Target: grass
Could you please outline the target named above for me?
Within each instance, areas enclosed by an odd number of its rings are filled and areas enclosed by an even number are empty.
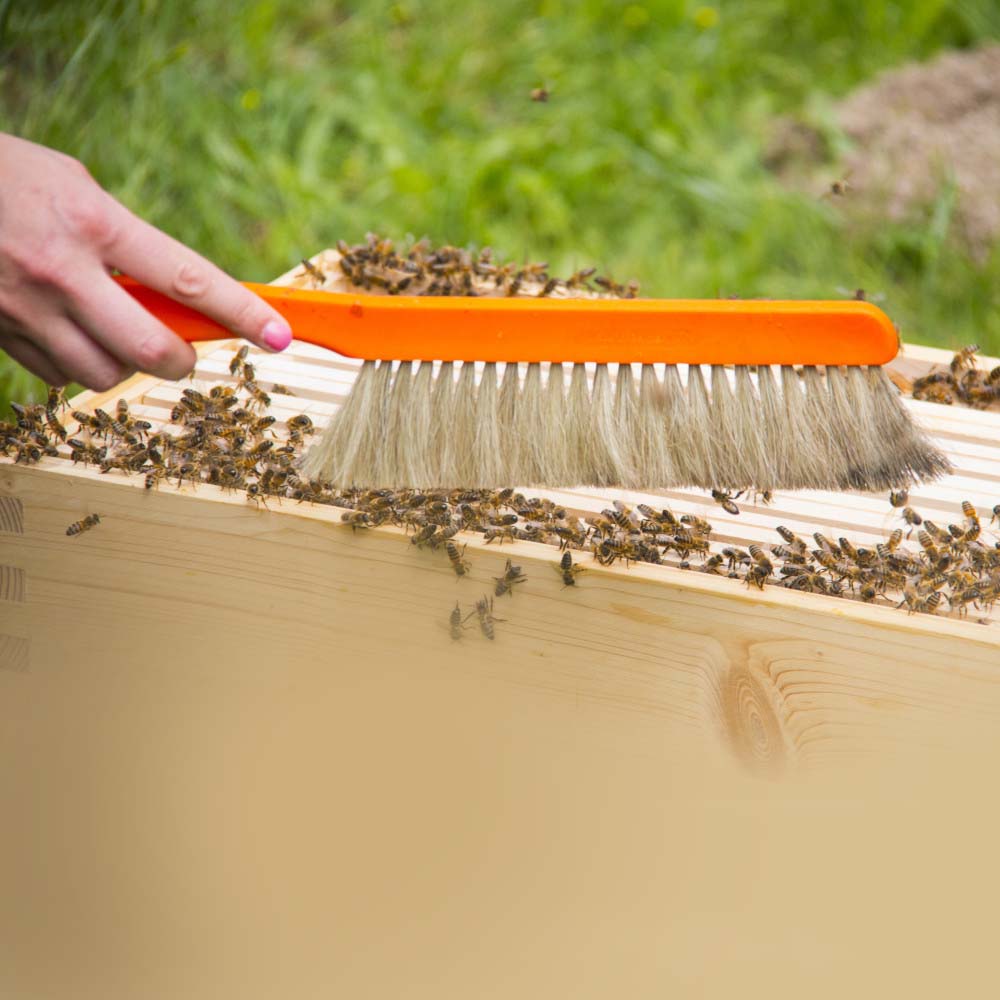
[[[993,0],[866,0],[846,14],[841,4],[787,0],[732,0],[714,7],[676,0],[620,4],[597,0],[509,0],[460,6],[442,0],[338,3],[262,0],[234,6],[205,0],[37,4],[0,0],[0,128],[76,154],[107,188],[137,212],[245,279],[267,279],[316,249],[372,231],[496,247],[507,255],[541,257],[563,271],[592,262],[656,295],[834,297],[838,287],[877,289],[908,340],[956,346],[973,341],[1000,352],[1000,250],[978,267],[961,252],[951,234],[949,191],[910,224],[849,223],[831,200],[783,188],[761,160],[775,119],[788,114],[823,123],[831,150],[844,144],[829,121],[831,102],[885,68],[1000,35],[1000,16]],[[24,397],[31,386],[14,365],[0,361],[0,397]],[[531,102],[528,92],[539,85],[552,91],[549,103]],[[838,176],[832,161],[823,176]]]

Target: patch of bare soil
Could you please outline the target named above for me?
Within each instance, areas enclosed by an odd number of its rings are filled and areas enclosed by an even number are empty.
[[[955,231],[976,257],[984,258],[1000,238],[1000,45],[993,44],[973,50],[946,52],[928,63],[908,65],[888,72],[852,93],[836,107],[836,120],[853,144],[842,170],[850,186],[841,204],[868,216],[902,220],[913,216],[935,201],[947,185],[954,183],[956,196],[952,221]],[[794,163],[821,157],[825,143],[800,125],[786,122],[778,130],[767,159],[782,174]]]

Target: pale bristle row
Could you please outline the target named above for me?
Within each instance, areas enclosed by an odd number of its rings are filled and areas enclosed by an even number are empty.
[[[703,367],[574,365],[568,379],[561,364],[506,364],[501,377],[496,364],[409,362],[365,361],[347,400],[303,462],[303,475],[341,487],[490,488],[509,486],[618,486],[635,489],[687,487],[762,490],[788,488],[883,490],[933,478],[949,470],[948,462],[915,425],[884,372],[877,368],[710,368],[707,381]]]

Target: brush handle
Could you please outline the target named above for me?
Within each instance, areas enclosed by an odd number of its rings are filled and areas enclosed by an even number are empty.
[[[377,360],[612,362],[753,365],[882,365],[898,353],[898,334],[890,319],[877,306],[861,301],[696,300],[397,296],[327,292],[248,283],[244,286],[262,297],[288,321],[296,338],[350,357]],[[126,277],[116,277],[120,285],[181,338],[189,342],[228,339],[233,334],[204,315]]]

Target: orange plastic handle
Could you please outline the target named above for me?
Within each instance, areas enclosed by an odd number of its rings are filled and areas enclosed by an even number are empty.
[[[328,292],[249,283],[244,286],[259,295],[285,317],[297,338],[350,357],[378,360],[610,362],[761,365],[882,365],[896,356],[899,346],[898,333],[887,315],[870,303],[852,300],[837,301],[598,299],[396,296]],[[129,278],[118,277],[120,285],[187,342],[223,339],[233,335],[213,320]]]

